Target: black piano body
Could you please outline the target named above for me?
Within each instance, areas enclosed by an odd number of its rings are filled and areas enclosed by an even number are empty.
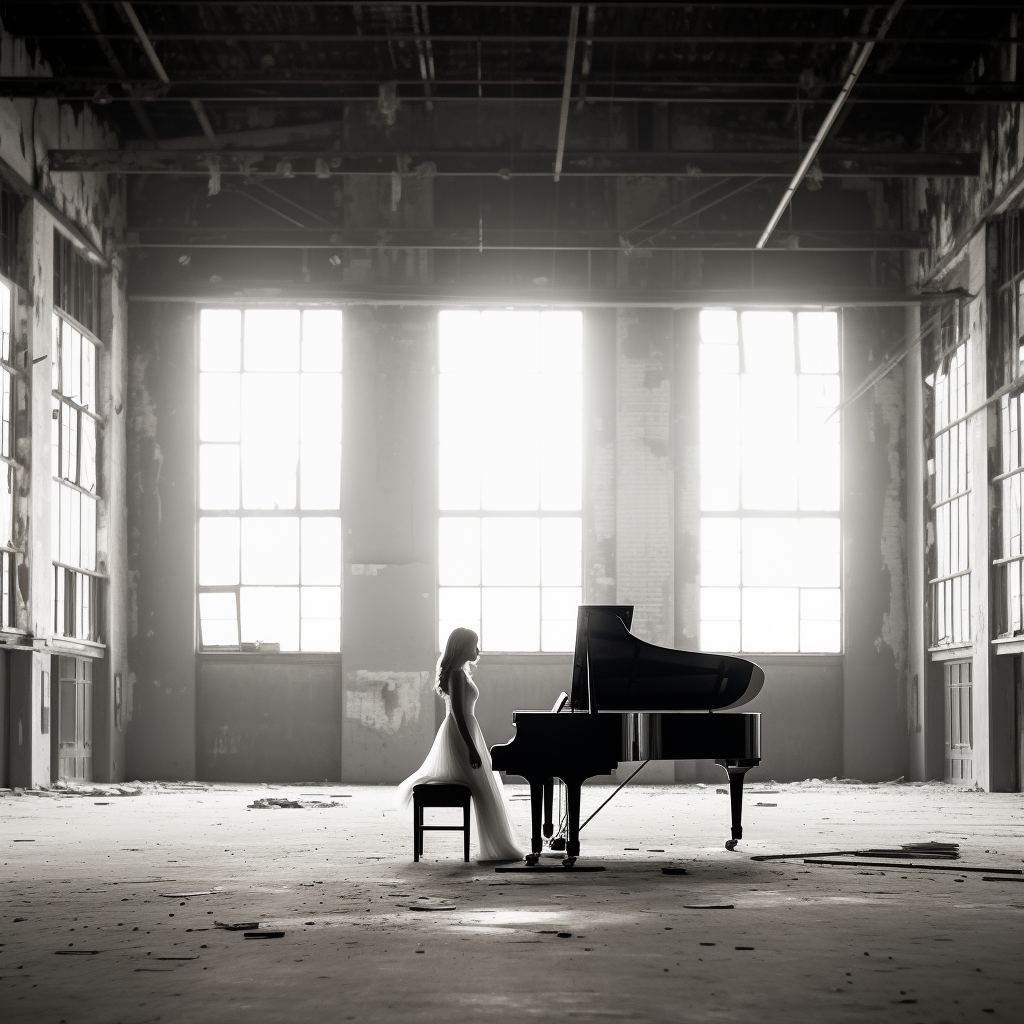
[[[649,644],[630,634],[632,606],[583,606],[579,608],[571,693],[549,711],[515,711],[513,718],[517,733],[509,742],[491,747],[492,768],[525,778],[531,788],[532,842],[527,862],[535,864],[553,829],[551,820],[553,780],[560,779],[566,787],[567,827],[564,865],[572,866],[579,854],[579,811],[581,786],[587,778],[610,773],[622,761],[713,759],[727,771],[730,780],[732,831],[726,848],[733,849],[742,836],[742,789],[745,772],[760,763],[760,714],[722,712],[753,700],[764,684],[763,670],[749,660],[723,655],[678,651]]]

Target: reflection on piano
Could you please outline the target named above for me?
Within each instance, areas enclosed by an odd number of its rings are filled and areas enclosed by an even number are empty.
[[[543,836],[552,838],[552,789],[555,778],[565,783],[567,799],[567,830],[564,866],[573,867],[579,854],[580,788],[586,778],[610,773],[620,761],[713,759],[727,771],[730,783],[732,831],[726,847],[733,850],[742,835],[741,814],[744,773],[760,763],[760,715],[756,713],[719,714],[752,700],[762,688],[765,675],[759,666],[741,658],[660,648],[630,634],[633,606],[583,606],[579,608],[570,698],[563,694],[551,711],[515,711],[513,718],[517,733],[509,742],[491,747],[492,768],[525,778],[531,787],[532,849],[526,863],[536,865],[542,850],[541,819],[543,802]]]

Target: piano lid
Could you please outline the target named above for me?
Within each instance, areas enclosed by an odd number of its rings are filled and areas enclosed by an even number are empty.
[[[573,711],[670,711],[721,710],[740,706],[755,698],[764,684],[764,671],[752,662],[732,656],[699,652],[679,651],[646,643],[630,633],[627,627],[632,611],[621,606],[579,606],[571,704]]]

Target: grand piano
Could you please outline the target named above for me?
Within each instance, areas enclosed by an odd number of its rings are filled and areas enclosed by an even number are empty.
[[[580,794],[582,783],[590,777],[609,774],[622,761],[713,759],[729,773],[732,819],[731,839],[725,845],[731,851],[742,837],[742,790],[745,773],[760,763],[760,715],[756,713],[720,713],[752,701],[764,684],[764,673],[758,665],[739,657],[665,649],[642,641],[630,632],[633,606],[580,605],[570,695],[563,694],[551,711],[516,711],[512,717],[517,732],[510,741],[491,747],[492,768],[527,779],[531,791],[532,845],[526,863],[536,865],[543,848],[543,837],[552,839],[552,790],[556,778],[566,786],[567,824],[563,865],[571,869],[579,856]]]

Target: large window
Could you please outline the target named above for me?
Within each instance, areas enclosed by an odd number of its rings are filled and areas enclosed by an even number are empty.
[[[710,651],[834,653],[841,650],[840,431],[837,409],[840,396],[838,318],[834,312],[744,311],[713,309],[700,315],[701,519],[701,648]]]
[[[342,545],[340,521],[342,313],[327,309],[234,309],[202,309],[199,328],[198,575],[199,642],[202,649],[262,649],[311,652],[340,650]]]
[[[98,341],[59,311],[54,311],[52,323],[53,334],[51,347],[52,403],[51,439],[53,476],[51,518],[51,548],[54,565],[54,635],[83,640],[98,640],[96,615],[100,582],[96,558],[97,488],[97,443],[101,425],[97,412]]]
[[[934,434],[933,439],[935,558],[932,570],[933,646],[964,643],[970,640],[970,560],[969,527],[971,478],[968,441],[968,421],[969,369],[967,357],[967,340],[961,332],[962,318],[957,309],[954,320],[955,334],[948,338],[945,329],[941,334],[951,345],[939,358],[935,373],[927,379],[934,388]],[[1014,482],[1011,478],[1007,483],[1012,495]]]
[[[12,347],[13,288],[7,281],[0,279],[0,629],[17,626],[15,586],[17,553],[14,544],[16,471],[14,428],[14,408],[16,377]]]
[[[439,644],[443,647],[452,628],[462,625],[479,632],[482,648],[489,651],[572,651],[577,609],[581,601],[582,397],[582,314],[577,311],[456,311],[440,312],[439,437]]]

